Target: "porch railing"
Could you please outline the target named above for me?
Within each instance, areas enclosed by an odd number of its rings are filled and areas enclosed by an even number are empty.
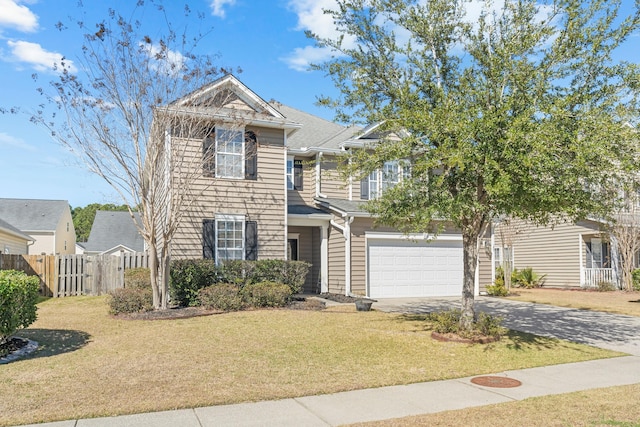
[[[606,282],[614,284],[616,283],[614,272],[612,268],[581,268],[581,287],[586,288],[597,288],[599,283]]]

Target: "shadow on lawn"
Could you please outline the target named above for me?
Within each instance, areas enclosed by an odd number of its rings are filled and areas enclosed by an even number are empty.
[[[17,336],[38,342],[39,345],[36,351],[24,357],[27,358],[34,358],[47,357],[75,351],[83,347],[90,341],[91,335],[82,331],[54,329],[26,329],[18,331]]]

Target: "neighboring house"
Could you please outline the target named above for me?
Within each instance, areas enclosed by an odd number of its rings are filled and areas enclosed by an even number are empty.
[[[87,255],[119,255],[124,252],[145,252],[145,244],[143,239],[137,229],[133,219],[128,211],[103,211],[97,210],[94,219],[88,240],[81,244],[83,253]],[[137,221],[139,221],[139,213],[133,213]]]
[[[0,198],[0,218],[33,238],[34,242],[28,246],[28,254],[32,255],[45,254],[71,254],[75,253],[76,240],[74,227],[68,202],[64,200],[11,199],[7,198]]]
[[[5,254],[27,254],[29,245],[33,243],[34,239],[22,232],[17,228],[0,218],[0,253]]]
[[[182,222],[172,241],[172,258],[211,258],[219,262],[230,259],[263,259],[272,258],[308,261],[313,265],[303,289],[307,292],[328,292],[376,297],[435,296],[461,296],[463,268],[462,236],[450,226],[435,239],[426,233],[407,236],[389,227],[374,227],[374,218],[364,209],[363,204],[400,180],[409,172],[401,162],[388,162],[381,171],[372,174],[362,181],[341,178],[337,171],[338,155],[350,149],[360,149],[382,137],[375,126],[364,128],[342,126],[278,103],[265,101],[234,77],[229,74],[174,104],[179,107],[196,108],[200,118],[210,113],[211,125],[208,136],[187,137],[173,131],[170,144],[180,144],[204,159],[211,149],[214,154],[203,168],[202,175],[193,185],[204,190],[197,202],[185,210]],[[491,256],[482,251],[476,293],[480,291],[480,283],[489,285],[491,276]],[[242,123],[233,120],[241,115]]]

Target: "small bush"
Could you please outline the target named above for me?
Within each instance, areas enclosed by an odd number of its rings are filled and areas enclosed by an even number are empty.
[[[246,284],[253,284],[263,282],[275,282],[285,284],[290,287],[292,293],[299,293],[302,289],[311,265],[309,263],[301,261],[289,261],[274,259],[267,259],[255,261],[229,261],[224,263],[223,270],[225,281],[242,286]]]
[[[292,295],[291,288],[287,285],[280,283],[265,281],[246,285],[242,288],[241,293],[245,301],[252,307],[282,307],[288,303]]]
[[[20,328],[25,328],[32,324],[37,318],[37,304],[40,282],[38,276],[28,276],[23,272],[12,270],[4,270],[0,272],[0,345],[7,340]]]
[[[640,291],[640,268],[632,270],[632,282],[633,290],[636,291]]]
[[[226,311],[237,311],[243,309],[245,305],[242,297],[240,294],[240,287],[233,284],[217,284],[199,290],[198,297],[199,304],[206,308],[210,309]]]
[[[519,287],[527,289],[537,288],[543,286],[546,275],[540,275],[533,271],[532,267],[527,267],[519,271],[515,268],[512,274],[512,283],[514,287]]]
[[[596,290],[600,292],[606,292],[615,291],[616,289],[615,285],[612,282],[608,281],[599,281],[596,285]]]
[[[125,270],[124,275],[124,287],[132,289],[151,289],[150,268],[136,268],[132,269]]]
[[[503,297],[508,295],[508,291],[505,286],[503,281],[499,281],[496,279],[495,283],[492,285],[487,285],[486,288],[487,294],[491,296]]]
[[[153,310],[153,294],[150,286],[147,288],[123,288],[117,289],[109,293],[108,303],[110,307],[110,313],[115,315],[123,313],[129,313],[144,312]]]
[[[222,269],[216,266],[214,261],[209,259],[193,259],[191,260],[176,260],[171,262],[170,269],[170,292],[171,300],[181,306],[194,306],[198,304],[198,292],[201,289],[219,282],[222,277]]]
[[[463,330],[460,326],[460,319],[462,315],[462,311],[458,309],[451,310],[429,313],[426,319],[432,322],[434,331],[441,334],[447,334],[449,333],[458,335],[464,338],[475,338],[479,336],[486,336],[500,339],[506,333],[506,329],[501,326],[503,318],[487,314],[482,312],[476,315],[471,331]]]

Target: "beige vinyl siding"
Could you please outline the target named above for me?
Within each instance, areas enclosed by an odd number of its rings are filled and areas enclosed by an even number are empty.
[[[44,232],[28,230],[21,230],[26,234],[30,235],[35,240],[34,244],[28,247],[28,255],[38,255],[42,254],[51,255],[55,255],[55,236],[53,232]]]
[[[303,190],[288,190],[288,205],[305,205],[314,206],[314,198],[316,195],[316,187],[315,182],[316,178],[315,165],[315,159],[311,158],[295,157],[294,160],[302,160],[303,172]]]
[[[315,292],[315,283],[317,283],[317,275],[319,263],[314,262],[314,247],[319,246],[320,243],[314,240],[314,235],[313,231],[318,227],[289,227],[288,232],[290,233],[299,235],[298,242],[298,259],[312,264],[310,271],[305,281],[303,292]]]
[[[321,193],[330,198],[348,199],[348,182],[341,178],[337,170],[338,164],[338,159],[334,156],[323,156],[321,163]]]
[[[482,237],[478,255],[478,279],[480,292],[486,292],[486,286],[492,284],[492,262],[491,231],[489,228],[483,239]]]
[[[341,231],[333,227],[329,227],[328,252],[328,261],[329,277],[328,284],[329,292],[333,293],[344,294],[345,292],[345,239]]]
[[[172,257],[177,258],[202,258],[202,224],[204,219],[215,219],[215,214],[226,214],[245,215],[245,220],[258,221],[258,259],[286,257],[285,202],[285,167],[284,135],[282,130],[248,127],[245,129],[255,131],[258,141],[257,180],[214,178],[206,177],[200,172],[192,182],[190,188],[196,196],[196,202],[191,206],[185,208],[182,222],[172,242]],[[186,144],[189,148],[188,153],[196,158],[200,158],[202,154],[202,140],[174,140],[173,144]],[[185,187],[174,184],[174,191],[186,191]],[[188,159],[185,164],[190,163]]]
[[[584,221],[577,224],[569,223],[561,223],[553,227],[536,226],[520,221],[522,231],[514,240],[513,244],[514,268],[521,269],[529,266],[537,273],[546,275],[544,287],[580,287],[580,250],[582,250],[584,259],[584,246],[580,247],[579,235],[593,235],[598,233],[598,227],[596,223]],[[496,233],[496,245],[499,245],[498,233]]]
[[[0,229],[0,253],[17,254],[27,254],[28,248],[28,242],[25,240],[14,235],[8,233]]]

